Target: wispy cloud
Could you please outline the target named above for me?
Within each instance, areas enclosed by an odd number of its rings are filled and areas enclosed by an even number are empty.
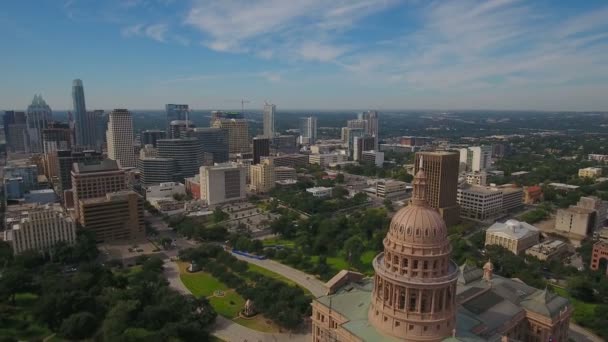
[[[190,82],[194,82],[218,80],[224,80],[245,79],[250,78],[254,79],[256,78],[265,80],[272,83],[281,82],[283,76],[283,72],[277,71],[261,71],[259,72],[229,73],[215,74],[195,74],[161,81],[160,84],[168,84]]]
[[[338,0],[330,2],[322,0],[296,1],[270,0],[238,0],[218,2],[197,1],[186,16],[185,23],[199,30],[203,35],[203,44],[214,51],[249,52],[256,50],[264,51],[254,53],[263,57],[278,56],[325,62],[333,61],[349,50],[347,45],[336,43],[332,38],[333,34],[347,29],[361,19],[386,8],[395,2],[387,0]],[[283,51],[279,55],[274,51]]]

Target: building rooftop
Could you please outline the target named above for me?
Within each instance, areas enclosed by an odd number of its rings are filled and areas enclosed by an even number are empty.
[[[530,224],[511,219],[503,223],[499,222],[495,223],[486,230],[486,233],[491,233],[518,240],[530,236],[539,234],[539,229]]]
[[[580,207],[578,206],[569,206],[571,207],[558,209],[558,213],[560,211],[567,211],[572,213],[581,214],[590,214],[596,211],[593,209]]]
[[[538,290],[518,280],[505,278],[494,275],[489,283],[483,277],[483,270],[471,265],[464,265],[459,267],[460,273],[457,285],[457,300],[460,304],[456,314],[456,336],[446,338],[444,341],[476,342],[481,341],[501,341],[502,337],[499,333],[501,327],[516,316],[521,315],[528,311],[536,313],[546,317],[555,317],[565,310],[569,310],[569,303],[567,299],[545,290]],[[359,281],[348,282],[333,293],[317,298],[316,301],[345,317],[348,321],[341,326],[364,341],[396,341],[396,339],[383,335],[368,322],[368,313],[373,287],[373,278],[366,278]]]
[[[74,172],[79,174],[88,173],[102,172],[117,171],[120,169],[117,161],[110,159],[105,159],[101,161],[78,163],[74,163]]]

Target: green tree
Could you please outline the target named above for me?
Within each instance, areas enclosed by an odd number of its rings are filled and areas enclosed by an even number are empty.
[[[344,250],[347,255],[347,257],[349,264],[355,266],[359,265],[360,261],[359,260],[365,249],[363,242],[359,236],[354,236],[345,241],[344,246]]]
[[[97,318],[92,313],[88,312],[78,312],[80,313],[73,314],[64,320],[61,326],[60,331],[60,335],[67,338],[77,340],[84,339],[92,336],[95,332],[97,328],[98,324]]]

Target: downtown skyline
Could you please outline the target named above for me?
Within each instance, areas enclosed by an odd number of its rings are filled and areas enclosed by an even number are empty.
[[[492,1],[408,2],[386,0],[285,2],[281,1],[225,2],[153,0],[108,1],[97,3],[70,0],[4,4],[0,20],[0,39],[10,48],[0,68],[5,80],[0,87],[0,109],[25,110],[34,94],[40,93],[54,110],[73,110],[70,89],[72,79],[82,79],[86,86],[87,108],[162,109],[166,103],[188,103],[192,109],[237,108],[241,99],[249,99],[248,110],[261,110],[265,100],[276,104],[279,109],[419,109],[594,110],[606,110],[608,106],[608,19],[608,6],[600,1],[577,2],[523,1],[496,0]]]

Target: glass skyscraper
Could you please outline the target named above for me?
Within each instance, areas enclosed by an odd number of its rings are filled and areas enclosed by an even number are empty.
[[[89,118],[87,114],[85,100],[83,84],[80,79],[73,80],[72,93],[74,117],[76,122],[75,126],[76,130],[76,145],[83,146],[90,146],[96,143],[90,139],[96,139],[90,135],[89,127],[91,127],[88,121]]]
[[[35,95],[32,103],[28,106],[26,118],[27,124],[27,133],[29,137],[29,151],[33,153],[40,153],[43,151],[42,142],[42,130],[46,128],[48,123],[52,120],[52,111],[49,105],[44,100],[41,95]]]
[[[170,123],[175,120],[187,120],[187,114],[189,111],[189,106],[185,104],[166,104],[165,108],[166,110],[166,115],[167,121],[166,126],[166,131],[170,133]]]

